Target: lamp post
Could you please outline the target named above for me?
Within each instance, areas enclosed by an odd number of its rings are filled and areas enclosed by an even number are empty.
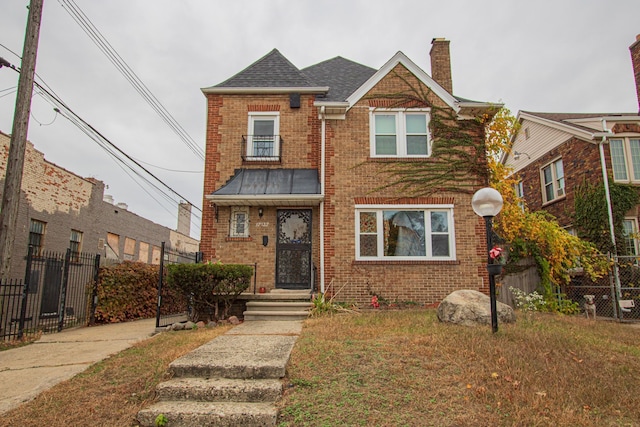
[[[498,274],[493,267],[493,260],[488,252],[492,249],[492,219],[501,211],[503,204],[503,200],[501,195],[497,190],[487,187],[479,190],[473,195],[471,203],[474,211],[477,215],[483,217],[485,221],[487,248],[487,268],[489,275],[490,306],[491,310],[491,317],[492,333],[498,332],[497,307],[496,298],[495,275]]]

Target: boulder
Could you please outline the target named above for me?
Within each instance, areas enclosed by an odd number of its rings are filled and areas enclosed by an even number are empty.
[[[491,317],[490,300],[489,296],[477,291],[471,290],[459,290],[451,293],[439,304],[437,311],[439,321],[469,326],[482,325],[491,325]],[[497,301],[497,314],[499,323],[513,323],[516,319],[514,311],[509,305]]]

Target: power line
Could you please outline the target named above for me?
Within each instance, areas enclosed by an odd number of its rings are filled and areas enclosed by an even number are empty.
[[[122,156],[139,168],[177,196],[188,203],[197,210],[201,212],[203,211],[187,199],[144,167],[138,162],[118,147],[91,125],[78,115],[50,90],[46,88],[46,83],[41,84],[37,82],[34,82],[40,96],[51,105],[53,106],[56,113],[59,113],[73,124],[95,142],[110,156],[116,161],[125,166],[133,173],[149,185],[154,188],[169,202],[175,203],[175,200],[170,197],[166,192],[150,181],[123,159]],[[12,65],[11,68],[20,74],[20,69]],[[150,195],[150,196],[166,210],[157,199]],[[125,171],[132,179],[137,182],[131,174]],[[194,218],[201,219],[198,215],[193,214]],[[197,227],[197,223],[192,220],[192,224]],[[145,192],[149,193],[143,188]]]
[[[193,139],[142,81],[126,62],[91,21],[90,19],[73,0],[57,0],[63,8],[81,28],[94,43],[140,95],[183,142],[196,156],[202,160],[205,158],[203,150],[197,145]]]

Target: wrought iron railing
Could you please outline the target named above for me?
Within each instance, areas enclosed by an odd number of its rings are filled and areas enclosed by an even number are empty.
[[[281,162],[282,145],[283,141],[279,135],[242,135],[241,154],[243,161],[248,162]]]

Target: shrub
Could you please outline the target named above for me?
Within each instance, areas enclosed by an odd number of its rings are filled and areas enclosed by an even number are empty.
[[[253,268],[249,266],[232,264],[211,263],[203,264],[181,264],[168,266],[167,285],[179,292],[188,300],[191,307],[190,320],[194,321],[203,320],[207,317],[218,319],[227,317],[229,309],[239,294],[248,289],[253,273]],[[222,303],[222,315],[219,311]]]

